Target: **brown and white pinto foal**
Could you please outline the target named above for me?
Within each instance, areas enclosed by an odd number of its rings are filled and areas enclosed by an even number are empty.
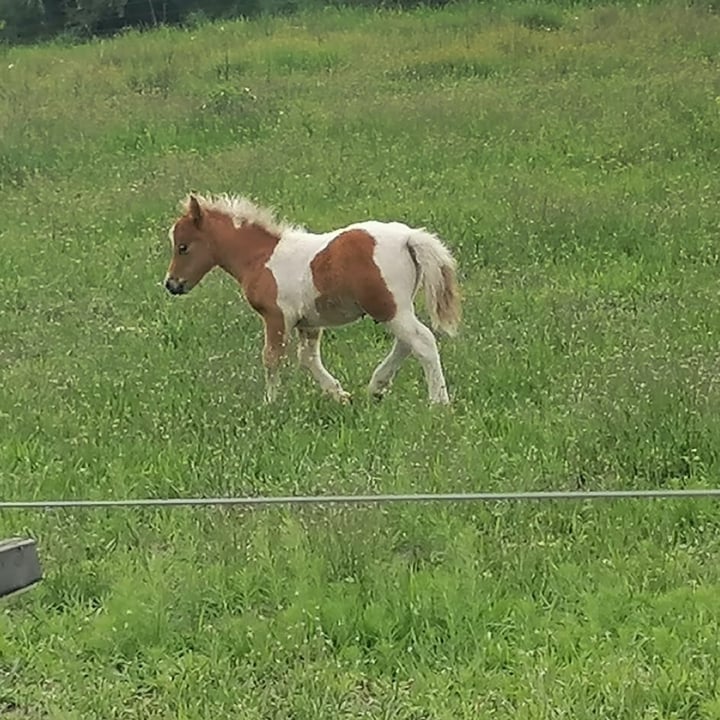
[[[421,283],[424,287],[428,309],[433,327],[453,336],[460,320],[460,304],[453,256],[434,234],[396,222],[365,221],[318,235],[278,221],[271,212],[242,197],[190,195],[184,202],[184,213],[173,225],[169,233],[173,252],[164,285],[171,294],[187,293],[216,265],[237,279],[249,304],[263,319],[265,331],[263,358],[266,375],[266,401],[272,401],[277,395],[279,364],[285,353],[290,332],[296,328],[299,338],[298,357],[300,365],[308,370],[323,390],[343,403],[350,397],[324,366],[319,352],[322,328],[345,325],[367,315],[386,326],[396,336],[392,349],[372,374],[368,390],[378,398],[388,389],[402,361],[412,352],[423,367],[431,403],[449,403],[449,399],[434,334],[415,316],[414,297]]]

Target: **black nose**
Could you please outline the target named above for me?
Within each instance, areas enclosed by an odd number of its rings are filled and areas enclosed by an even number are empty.
[[[165,287],[170,293],[174,295],[181,294],[184,292],[184,287],[182,283],[177,281],[173,278],[167,278],[165,282]]]

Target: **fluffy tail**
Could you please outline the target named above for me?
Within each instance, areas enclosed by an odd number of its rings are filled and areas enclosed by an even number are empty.
[[[461,317],[460,296],[456,278],[456,262],[449,250],[438,237],[422,229],[412,230],[408,240],[408,245],[420,269],[428,311],[433,329],[442,331],[451,336],[456,334]]]

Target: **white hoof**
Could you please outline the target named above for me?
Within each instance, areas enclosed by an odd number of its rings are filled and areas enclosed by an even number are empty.
[[[332,396],[341,404],[348,404],[351,402],[352,398],[351,394],[342,389],[332,392]]]

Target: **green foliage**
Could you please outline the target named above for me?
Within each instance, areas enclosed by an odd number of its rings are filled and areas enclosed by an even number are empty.
[[[712,486],[720,475],[718,244],[720,18],[704,6],[649,3],[646,7],[539,5],[544,16],[560,19],[552,32],[520,22],[530,5],[467,3],[442,8],[327,8],[286,18],[198,23],[82,43],[3,48],[0,89],[0,277],[0,495],[2,499]],[[0,514],[0,537],[25,534],[37,537],[47,577],[33,592],[3,605],[0,615],[0,714],[9,718],[238,718],[472,720],[718,719],[720,510],[714,501],[683,501],[235,510],[195,509]],[[382,329],[368,322],[326,333],[324,362],[356,396],[351,407],[337,407],[294,367],[285,368],[279,404],[262,405],[261,326],[230,278],[217,270],[185,298],[170,298],[160,284],[169,260],[167,232],[188,189],[248,193],[296,222],[321,231],[367,217],[400,219],[439,231],[458,255],[465,310],[461,334],[440,344],[453,404],[451,410],[429,411],[420,366],[409,359],[381,404],[365,398],[365,383],[391,343]]]
[[[563,25],[563,14],[560,8],[555,5],[543,4],[520,4],[514,8],[513,15],[520,24],[531,29],[538,30],[552,31],[560,29]]]
[[[0,16],[3,20],[0,37],[11,42],[45,39],[65,34],[83,37],[113,33],[128,27],[153,27],[161,24],[194,23],[200,15],[208,19],[234,17],[252,17],[264,12],[278,11],[277,0],[191,0],[109,0],[25,0],[0,0]]]
[[[24,40],[35,38],[47,33],[50,26],[57,30],[59,23],[57,3],[53,2],[46,3],[41,0],[0,0],[0,39],[13,41]]]
[[[441,8],[454,0],[81,0],[0,0],[0,39],[12,43],[45,40],[52,38],[76,39],[113,34],[127,28],[150,28],[162,25],[179,25],[191,27],[219,19],[257,18],[261,16],[279,16],[309,12],[322,8],[365,8],[405,10],[419,7]],[[572,8],[579,4],[593,6],[597,4],[595,0],[560,0],[552,4],[522,0],[507,0],[507,5],[515,8],[514,14],[518,22],[527,27],[539,30],[556,30],[563,25],[561,8]],[[717,10],[717,0],[696,0],[696,4],[713,12]],[[614,0],[618,6],[636,4],[628,0]],[[496,3],[486,0],[481,3],[490,9],[496,7]]]

